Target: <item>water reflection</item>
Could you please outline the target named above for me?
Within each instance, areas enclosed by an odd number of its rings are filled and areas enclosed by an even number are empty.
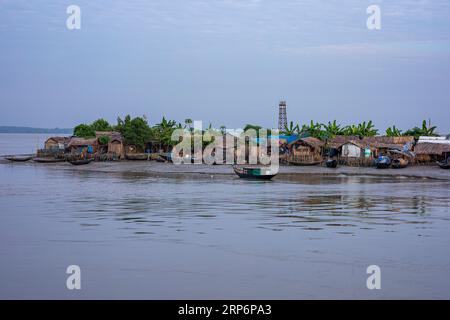
[[[189,230],[186,224],[202,226],[201,235],[215,229],[222,219],[235,219],[247,227],[278,231],[288,228],[298,228],[308,231],[330,230],[337,234],[352,234],[360,230],[371,230],[377,226],[384,226],[395,233],[395,226],[405,224],[420,225],[423,230],[435,220],[448,219],[448,182],[424,181],[409,179],[401,179],[366,177],[324,177],[306,176],[295,181],[278,181],[268,182],[248,181],[226,177],[222,179],[200,179],[158,178],[132,174],[106,174],[87,172],[64,172],[60,178],[65,183],[68,176],[72,182],[68,192],[57,198],[53,197],[46,198],[45,204],[49,206],[48,214],[62,219],[60,209],[52,211],[51,207],[63,207],[70,208],[67,213],[79,221],[80,226],[89,228],[99,226],[102,220],[109,219],[121,223],[118,227],[130,229],[137,235],[154,237],[166,230],[185,232]]]

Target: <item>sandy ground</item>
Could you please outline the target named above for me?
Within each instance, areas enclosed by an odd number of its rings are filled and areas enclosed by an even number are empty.
[[[23,163],[12,163],[1,158],[0,165],[27,166],[44,166],[62,170],[67,170],[85,172],[101,172],[110,173],[160,176],[191,177],[236,177],[230,165],[196,165],[192,164],[176,165],[168,163],[160,163],[153,161],[131,161],[109,162],[96,162],[86,165],[78,166],[74,166],[69,163],[53,163],[49,164],[35,163],[31,161]],[[342,166],[333,169],[321,166],[284,166],[282,165],[275,179],[291,180],[306,175],[344,175],[353,176],[358,175],[375,176],[409,177],[450,180],[450,170],[444,170],[435,165],[427,166],[413,166],[401,169],[379,169],[368,167],[352,167]]]

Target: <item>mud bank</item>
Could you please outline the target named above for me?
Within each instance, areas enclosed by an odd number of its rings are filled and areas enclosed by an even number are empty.
[[[167,163],[161,163],[150,161],[97,162],[82,166],[74,166],[69,163],[56,163],[44,164],[32,162],[18,163],[13,163],[6,160],[2,159],[0,165],[19,166],[42,166],[57,170],[68,170],[76,172],[99,172],[138,175],[148,175],[164,177],[207,177],[211,178],[218,177],[236,177],[230,165],[196,165],[192,164],[178,165]],[[412,178],[429,179],[450,180],[450,171],[441,169],[437,166],[414,166],[401,169],[379,169],[367,167],[352,167],[342,166],[333,169],[320,166],[280,166],[280,170],[278,175],[273,179],[280,180],[294,180],[305,175],[330,176],[380,176],[398,178],[407,177]]]

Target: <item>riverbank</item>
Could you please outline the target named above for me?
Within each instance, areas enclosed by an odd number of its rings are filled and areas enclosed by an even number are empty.
[[[80,166],[74,166],[69,163],[58,163],[44,164],[36,163],[31,161],[22,163],[13,163],[1,158],[0,165],[27,166],[43,166],[57,170],[66,170],[82,172],[102,172],[107,173],[130,174],[165,177],[187,177],[191,178],[208,176],[208,178],[223,177],[228,177],[232,178],[236,177],[230,165],[206,165],[202,164],[198,165],[193,164],[177,165],[169,163],[162,163],[151,161],[131,161],[109,162],[94,162],[88,165]],[[404,177],[426,179],[450,180],[450,171],[441,169],[436,166],[413,166],[401,169],[378,169],[370,167],[354,167],[342,166],[333,169],[320,166],[285,166],[281,165],[279,173],[274,179],[279,180],[294,180],[305,175],[328,176],[380,176],[400,178]]]

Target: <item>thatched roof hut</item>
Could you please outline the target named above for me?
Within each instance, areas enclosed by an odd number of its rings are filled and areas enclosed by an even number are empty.
[[[319,139],[312,137],[305,138],[299,138],[288,144],[289,153],[290,153],[287,159],[289,163],[296,164],[304,165],[317,163],[322,161],[322,147],[324,146],[324,142]]]
[[[94,153],[96,152],[98,147],[98,143],[97,138],[88,138],[71,137],[68,146],[71,150],[73,152],[77,151],[81,152],[85,152],[86,151],[90,153]]]
[[[445,153],[450,153],[450,144],[432,143],[426,142],[422,142],[424,143],[419,143],[415,146],[414,151],[417,155],[441,155]]]
[[[67,147],[70,140],[70,137],[66,137],[54,136],[56,137],[51,137],[46,140],[44,144],[44,149],[48,150],[52,150],[56,149],[59,150],[63,150]]]

